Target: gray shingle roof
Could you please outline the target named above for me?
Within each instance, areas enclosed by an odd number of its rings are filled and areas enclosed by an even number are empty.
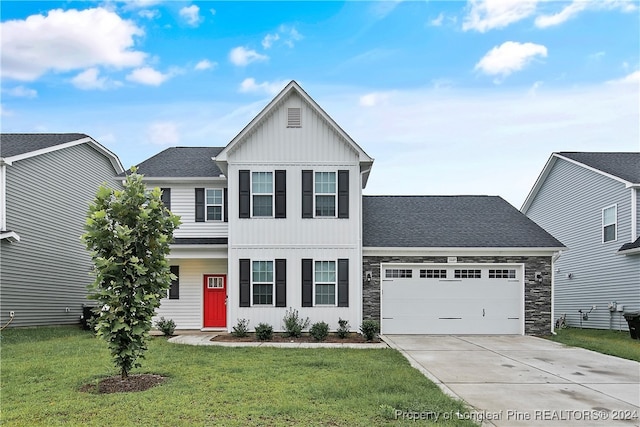
[[[633,242],[627,243],[622,246],[619,250],[618,252],[621,252],[629,250],[636,249],[640,248],[640,237],[639,237]]]
[[[561,243],[514,207],[498,196],[363,196],[363,247],[432,247],[489,248],[493,247],[510,248],[555,248],[564,247]]]
[[[222,172],[211,158],[216,156],[225,147],[173,147],[165,150],[146,160],[138,165],[138,172],[148,177],[218,177]]]
[[[624,180],[633,183],[640,183],[640,152],[559,152],[558,154]]]
[[[7,158],[47,148],[89,137],[85,134],[77,133],[40,133],[2,133],[0,136],[0,157]]]

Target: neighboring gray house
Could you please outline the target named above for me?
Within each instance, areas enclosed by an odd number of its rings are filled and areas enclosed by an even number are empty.
[[[554,280],[555,286],[554,298],[555,318],[566,315],[568,325],[602,329],[629,329],[623,316],[625,312],[640,310],[640,152],[559,152],[552,154],[523,205],[521,211],[564,243],[568,248],[555,262]]]
[[[87,285],[92,282],[90,256],[80,238],[89,206],[101,183],[117,186],[116,176],[124,171],[117,156],[85,134],[0,134],[0,323],[6,325],[12,312],[15,316],[10,326],[27,326],[78,323],[82,312],[82,305],[87,302]]]

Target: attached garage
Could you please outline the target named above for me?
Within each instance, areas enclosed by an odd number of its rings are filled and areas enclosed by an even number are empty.
[[[524,266],[519,264],[407,264],[390,263],[381,265],[381,332],[387,334],[524,334]]]

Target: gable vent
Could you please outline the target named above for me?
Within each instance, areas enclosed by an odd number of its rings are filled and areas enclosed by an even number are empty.
[[[301,108],[288,108],[287,111],[287,127],[290,128],[300,128],[301,126]]]

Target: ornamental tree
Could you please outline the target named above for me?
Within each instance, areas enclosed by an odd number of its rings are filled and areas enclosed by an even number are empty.
[[[114,190],[103,185],[99,189],[93,202],[89,208],[83,239],[92,256],[96,278],[90,289],[89,298],[97,300],[99,304],[95,328],[97,335],[106,340],[115,364],[120,370],[122,379],[126,379],[132,368],[141,366],[139,359],[144,358],[152,317],[170,285],[172,277],[166,257],[169,253],[169,244],[172,239],[174,229],[180,225],[180,218],[172,214],[161,201],[161,189],[147,190],[134,166],[126,177],[123,190]]]

